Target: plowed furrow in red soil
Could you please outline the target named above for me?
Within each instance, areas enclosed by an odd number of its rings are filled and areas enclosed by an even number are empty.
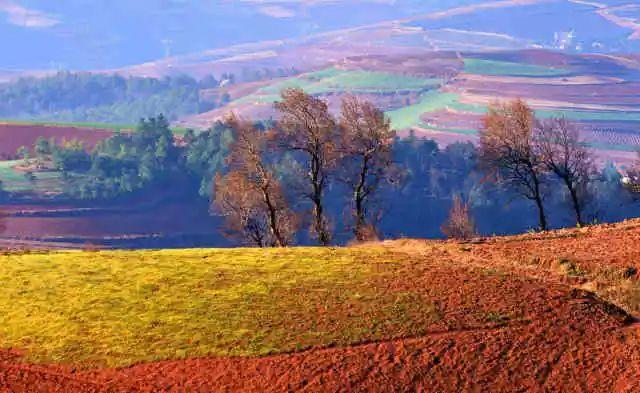
[[[568,302],[557,319],[539,320],[527,325],[446,333],[440,332],[419,338],[358,345],[347,348],[324,349],[262,358],[210,358],[150,363],[117,370],[109,369],[84,371],[73,374],[65,367],[18,365],[7,360],[0,365],[0,386],[9,391],[286,391],[296,390],[317,391],[412,391],[423,389],[430,391],[516,391],[521,390],[581,391],[579,381],[587,381],[587,391],[632,391],[640,387],[640,332],[628,319],[597,299],[588,297],[581,302]]]
[[[69,371],[55,371],[55,368],[37,367],[22,365],[0,363],[0,391],[15,392],[67,392],[71,391],[84,392],[98,392],[105,391],[106,386],[102,383],[97,383],[84,378],[79,378],[73,377]]]

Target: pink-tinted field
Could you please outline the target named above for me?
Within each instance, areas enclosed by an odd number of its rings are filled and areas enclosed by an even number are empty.
[[[43,137],[47,139],[53,138],[58,142],[74,140],[78,140],[84,143],[88,147],[93,147],[99,142],[114,134],[111,130],[100,129],[85,127],[60,126],[19,124],[5,123],[0,122],[0,158],[7,159],[14,158],[18,149],[22,146],[31,147],[39,137]]]

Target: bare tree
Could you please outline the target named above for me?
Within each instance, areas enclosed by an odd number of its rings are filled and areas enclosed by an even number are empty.
[[[317,238],[321,245],[329,245],[331,241],[331,235],[324,209],[324,196],[331,172],[335,169],[338,157],[336,146],[337,137],[336,122],[329,112],[326,102],[318,98],[312,96],[297,88],[282,90],[282,100],[274,105],[281,116],[278,126],[278,136],[281,146],[302,156],[308,185],[303,192],[305,197],[311,201],[313,206],[313,219],[312,232]]]
[[[279,181],[266,161],[266,156],[268,149],[268,134],[258,130],[250,123],[231,116],[226,123],[235,131],[236,139],[230,150],[228,161],[230,171],[228,175],[216,183],[216,205],[220,211],[227,212],[228,222],[234,233],[240,233],[243,237],[251,239],[254,244],[261,246],[272,246],[283,247],[289,244],[295,231],[295,218],[288,205]],[[234,192],[229,194],[228,189]]]
[[[566,187],[570,195],[572,206],[576,216],[578,226],[584,225],[583,210],[586,204],[588,188],[588,184],[595,169],[592,155],[581,139],[577,128],[565,118],[555,118],[537,122],[536,139],[543,162],[547,169],[558,177]]]
[[[468,203],[464,202],[461,197],[456,195],[453,199],[453,203],[449,213],[449,216],[446,222],[442,225],[441,230],[446,237],[452,239],[465,240],[473,238],[477,233],[474,219],[471,216],[469,209]]]
[[[256,199],[256,194],[250,191],[251,187],[248,179],[241,174],[232,172],[223,177],[217,174],[214,183],[214,192],[213,211],[225,217],[224,235],[228,237],[240,239],[243,243],[260,247],[266,247],[268,244],[268,228],[267,219],[264,211],[258,208],[259,205]]]
[[[490,105],[488,112],[483,121],[483,127],[480,132],[480,162],[485,169],[494,174],[523,197],[535,202],[538,211],[539,229],[543,231],[548,229],[543,202],[543,182],[546,169],[537,150],[533,135],[534,127],[534,115],[530,107],[520,99],[507,103]]]
[[[376,233],[375,222],[379,217],[373,206],[378,189],[383,183],[392,181],[392,147],[396,132],[391,129],[390,122],[383,112],[369,102],[361,100],[354,96],[348,96],[343,100],[340,121],[340,128],[342,132],[342,141],[340,150],[343,155],[342,166],[343,180],[352,191],[354,225],[353,230],[357,241],[368,241]]]

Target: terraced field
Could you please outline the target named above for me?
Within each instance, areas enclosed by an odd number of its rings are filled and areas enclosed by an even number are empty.
[[[86,147],[91,148],[101,141],[113,135],[113,129],[96,128],[78,125],[65,125],[24,122],[4,122],[0,121],[0,158],[7,159],[14,159],[17,151],[21,146],[32,147],[39,137],[56,140],[57,142],[77,140],[83,143]]]
[[[301,88],[311,94],[322,95],[334,93],[377,94],[412,92],[419,92],[436,87],[441,83],[441,79],[430,79],[383,72],[356,70],[343,70],[333,67],[321,71],[304,74],[259,89],[254,93],[239,99],[236,103],[266,103],[271,104],[279,99],[281,91],[286,88],[296,87]]]
[[[433,55],[393,55],[357,56],[342,63],[290,78],[263,82],[256,86],[249,84],[244,89],[242,84],[233,87],[234,97],[228,105],[203,114],[186,118],[177,123],[182,127],[205,128],[231,111],[256,119],[277,119],[273,106],[283,88],[299,87],[326,100],[331,111],[339,112],[341,96],[348,93],[357,94],[372,102],[385,111],[400,134],[405,136],[410,129],[420,135],[434,139],[442,145],[460,141],[474,140],[487,106],[495,101],[519,98],[526,100],[541,118],[563,116],[578,123],[586,140],[598,151],[601,162],[612,161],[621,164],[629,164],[633,159],[631,154],[640,148],[640,74],[627,59],[608,56],[587,55],[581,56],[553,52],[532,50],[488,53],[437,53]]]

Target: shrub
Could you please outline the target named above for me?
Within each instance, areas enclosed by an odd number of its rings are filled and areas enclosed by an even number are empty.
[[[441,230],[446,237],[451,239],[466,240],[473,238],[477,234],[476,229],[475,222],[471,216],[469,209],[468,203],[464,202],[459,196],[454,196],[453,203],[447,221],[442,225]]]

